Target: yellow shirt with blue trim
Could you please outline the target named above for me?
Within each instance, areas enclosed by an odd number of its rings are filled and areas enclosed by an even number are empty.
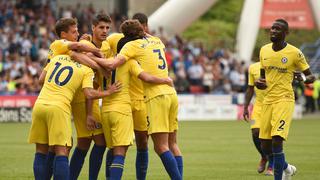
[[[248,81],[248,85],[251,86],[255,86],[254,83],[254,82],[260,78],[260,62],[255,62],[257,63],[252,64],[249,66]],[[255,95],[255,104],[257,105],[261,105],[263,103],[263,99],[265,94],[265,91],[263,90],[259,90],[258,88],[254,87]]]
[[[143,86],[142,82],[138,77],[134,76],[132,76],[130,83],[129,93],[130,95],[131,100],[144,100],[143,90]],[[114,56],[117,54],[117,46],[120,39],[124,37],[125,36],[121,33],[114,33],[109,36],[108,36],[106,41],[108,42],[112,51]]]
[[[143,70],[148,73],[157,77],[162,78],[168,78],[168,70],[167,63],[165,57],[164,51],[165,47],[161,40],[158,38],[153,36],[149,36],[142,39],[131,41],[125,44],[121,50],[119,54],[123,56],[126,60],[133,59],[137,60]],[[147,83],[143,82],[144,92],[146,101],[157,96],[167,94],[175,94],[176,92],[174,88],[168,85],[164,84],[157,84]]]
[[[122,87],[120,91],[111,95],[102,99],[102,112],[116,111],[117,112],[124,114],[128,114],[128,115],[132,113],[131,108],[131,102],[129,92],[129,83],[132,76],[136,76],[136,77],[143,71],[135,60],[130,60],[125,63],[114,70],[112,72],[111,76],[107,79],[103,78],[103,79],[100,85],[102,86],[105,91],[107,89],[108,85],[110,85],[118,81],[122,83]],[[107,59],[110,60],[112,59]]]
[[[282,101],[294,101],[294,94],[292,86],[293,76],[294,71],[298,70],[299,71],[303,71],[309,68],[309,66],[302,52],[297,48],[289,44],[286,45],[286,47],[279,51],[274,51],[272,48],[272,42],[262,47],[260,51],[260,58],[261,68],[265,70],[267,88],[265,91],[265,95],[263,103],[268,104],[276,103]]]
[[[71,102],[78,88],[93,88],[93,82],[94,74],[92,70],[88,67],[78,63],[74,61],[67,55],[58,55],[52,58],[50,62],[47,66],[47,72],[44,83],[43,87],[41,90],[36,103],[55,105],[59,107],[68,113],[71,113]]]

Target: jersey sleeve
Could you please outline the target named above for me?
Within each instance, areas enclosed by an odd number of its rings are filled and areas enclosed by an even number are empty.
[[[248,71],[248,85],[250,86],[254,86],[254,75],[252,69],[252,65],[250,65]]]
[[[134,58],[135,54],[136,51],[137,53],[137,51],[132,44],[133,43],[128,42],[128,44],[127,42],[121,50],[119,54],[124,57],[125,57],[126,61],[127,61],[132,58]]]
[[[103,41],[100,49],[103,54],[104,54],[105,58],[109,58],[114,56],[114,54],[113,54],[109,43],[106,39],[105,41]]]
[[[306,60],[306,59],[303,54],[299,49],[298,51],[296,61],[296,69],[297,67],[300,71],[304,71],[309,68],[309,66]]]
[[[93,88],[94,73],[92,69],[86,67],[85,70],[84,77],[82,83],[82,88]]]
[[[66,40],[57,40],[51,44],[50,49],[54,55],[64,55],[62,54],[70,55],[69,44],[70,42]]]
[[[94,44],[87,40],[80,40],[79,42],[86,45],[90,47],[93,47],[94,49],[95,45]]]
[[[126,63],[129,63],[129,70],[130,74],[136,77],[138,77],[141,72],[143,72],[143,70],[140,66],[136,60],[130,60]]]

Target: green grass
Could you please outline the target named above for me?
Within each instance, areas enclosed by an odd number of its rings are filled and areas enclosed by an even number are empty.
[[[249,125],[243,122],[229,121],[212,121],[208,122],[180,122],[179,143],[184,156],[184,180],[240,180],[273,179],[272,177],[268,177],[256,173],[256,168],[259,158],[251,140]],[[288,162],[294,164],[298,169],[298,174],[292,179],[297,180],[315,180],[320,179],[320,130],[320,120],[305,119],[294,121],[291,128],[288,142],[286,142],[284,148]],[[0,179],[33,179],[32,166],[35,146],[26,143],[29,128],[31,124],[21,123],[0,123]],[[156,156],[150,142],[150,160],[147,179],[156,180],[162,180],[169,179],[161,163],[160,159]],[[134,162],[135,154],[135,146],[130,148],[127,156],[123,178],[125,180],[135,180]],[[87,158],[80,179],[86,180],[88,176],[88,159]],[[100,173],[100,179],[104,179],[104,166]]]

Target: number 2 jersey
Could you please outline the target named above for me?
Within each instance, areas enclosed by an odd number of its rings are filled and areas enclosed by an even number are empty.
[[[304,71],[309,68],[309,66],[306,61],[301,51],[295,47],[289,44],[286,45],[286,47],[279,51],[274,51],[272,48],[272,42],[262,47],[260,51],[260,60],[261,68],[265,70],[266,77],[267,89],[265,90],[265,94],[263,104],[270,104],[279,102],[284,101],[294,101],[294,94],[292,86],[293,77],[293,73],[295,70]]]
[[[58,55],[54,57],[49,62],[45,68],[46,74],[44,84],[37,99],[36,103],[45,104],[55,105],[59,107],[68,113],[71,113],[71,102],[73,99],[75,93],[78,88],[93,88],[93,82],[94,74],[92,70],[86,66],[80,64],[74,61],[67,55]]]
[[[140,64],[142,69],[146,72],[152,75],[160,78],[164,78],[168,77],[168,70],[167,63],[165,58],[164,51],[165,46],[164,45],[159,38],[153,36],[149,36],[142,39],[135,40],[129,42],[124,45],[119,54],[124,57],[127,61],[131,59],[135,60]],[[169,94],[175,94],[176,92],[174,88],[168,85],[164,84],[155,84],[147,83],[143,82],[145,96],[146,96],[145,100],[147,101],[150,99],[160,95]]]

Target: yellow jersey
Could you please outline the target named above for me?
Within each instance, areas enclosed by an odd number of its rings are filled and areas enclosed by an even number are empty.
[[[137,60],[143,70],[148,73],[154,76],[161,78],[168,78],[168,69],[166,59],[164,54],[164,50],[165,46],[159,38],[151,36],[149,36],[142,39],[131,41],[125,44],[121,50],[119,54],[123,56],[126,60],[133,59]],[[176,92],[174,88],[166,84],[157,84],[147,83],[143,82],[144,92],[146,101],[157,96],[167,94],[175,94]]]
[[[55,105],[59,107],[68,113],[71,113],[71,102],[77,89],[81,87],[82,88],[93,88],[93,79],[94,75],[93,71],[89,68],[74,61],[67,55],[58,55],[51,59],[50,63],[47,66],[47,72],[44,83],[43,87],[41,90],[36,103],[45,104]]]
[[[131,100],[142,100],[144,99],[143,94],[143,86],[142,82],[138,77],[134,76],[132,76],[130,81],[130,85],[129,92]],[[113,53],[115,56],[117,53],[117,48],[119,40],[125,36],[121,33],[114,33],[109,36],[108,35],[107,42],[108,42]]]
[[[85,102],[86,99],[84,94],[82,88],[80,88],[76,91],[76,95],[75,93],[72,103],[81,103]],[[80,43],[82,43],[90,47],[94,47],[93,48],[97,46],[92,42],[85,40],[81,40]],[[99,78],[101,76],[94,76],[94,81],[98,82],[100,81]],[[98,103],[98,100],[93,100],[97,102],[94,103]]]
[[[309,68],[309,67],[303,54],[300,50],[293,46],[289,44],[286,45],[286,47],[279,51],[274,51],[272,48],[272,42],[262,47],[260,51],[260,58],[261,68],[265,70],[267,88],[266,90],[263,104],[269,104],[276,103],[282,101],[294,101],[294,94],[292,86],[293,74],[295,70],[303,71]]]
[[[71,51],[72,50],[69,50],[68,46],[70,42],[70,41],[63,39],[58,39],[60,40],[56,40],[50,44],[48,55],[48,58],[49,60],[57,55],[70,55]]]
[[[112,84],[117,81],[121,82],[122,83],[122,87],[120,92],[115,93],[107,97],[103,98],[102,103],[102,112],[116,111],[117,112],[125,114],[130,114],[132,113],[131,108],[131,102],[129,92],[129,85],[130,79],[132,76],[136,76],[136,77],[143,71],[135,60],[130,60],[125,63],[114,70],[113,70],[111,75],[109,79],[102,78],[101,86],[105,91],[107,88],[107,86]]]
[[[254,83],[254,82],[260,78],[260,62],[255,62],[257,63],[252,64],[249,66],[248,79],[248,85],[251,86],[255,86]],[[255,95],[255,104],[260,105],[263,103],[263,99],[265,94],[265,91],[263,90],[259,90],[258,88],[254,87]]]
[[[114,33],[108,36],[106,41],[108,42],[112,51],[114,56],[117,54],[117,46],[120,39],[124,37],[125,36],[121,33]]]

